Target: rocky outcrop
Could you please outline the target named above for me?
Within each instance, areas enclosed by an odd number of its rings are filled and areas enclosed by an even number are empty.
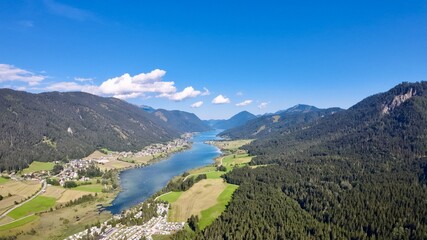
[[[411,87],[407,93],[398,95],[394,97],[392,101],[388,104],[384,104],[384,105],[381,111],[382,115],[384,115],[388,114],[397,107],[399,106],[406,101],[416,95],[416,90],[414,90]]]

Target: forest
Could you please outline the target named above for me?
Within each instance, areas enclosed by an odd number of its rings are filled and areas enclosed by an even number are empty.
[[[179,232],[173,239],[367,239],[427,239],[427,233],[427,111],[426,82],[419,83],[403,83],[386,92],[369,97],[349,109],[310,123],[302,130],[291,132],[278,132],[269,137],[257,140],[244,147],[255,157],[250,165],[264,165],[256,168],[247,167],[235,169],[224,176],[227,182],[240,185],[224,213],[205,230],[193,233]]]

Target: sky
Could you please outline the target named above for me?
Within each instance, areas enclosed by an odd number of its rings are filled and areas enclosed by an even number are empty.
[[[385,91],[404,81],[411,82],[427,80],[427,1],[367,1],[363,0],[353,1],[224,1],[179,1],[31,0],[15,0],[11,1],[0,1],[0,88],[9,88],[36,93],[50,91],[82,91],[103,96],[120,98],[133,104],[193,112],[203,119],[224,119],[244,110],[257,114],[271,113],[299,104],[308,104],[323,108],[330,107],[348,108],[368,96]]]

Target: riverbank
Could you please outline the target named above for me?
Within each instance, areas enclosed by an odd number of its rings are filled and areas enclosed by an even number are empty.
[[[223,175],[231,171],[235,168],[246,166],[252,160],[252,156],[249,156],[246,151],[241,149],[242,146],[251,142],[253,140],[223,141],[210,141],[206,142],[219,148],[225,153],[215,159],[215,163],[204,167],[193,169],[181,175],[176,177],[168,183],[168,186],[157,193],[156,200],[169,203],[170,207],[168,221],[188,221],[192,227],[185,228],[185,232],[190,239],[194,232],[204,229],[212,223],[215,219],[219,217],[224,210],[231,199],[234,192],[238,187],[237,185],[229,184],[224,181]],[[182,186],[187,186],[192,179],[194,181],[193,185],[187,189],[179,191]]]
[[[75,188],[64,188],[60,186],[54,186],[50,185],[45,189],[42,190],[36,200],[32,198],[12,212],[18,211],[23,213],[14,219],[8,216],[1,220],[0,237],[14,236],[17,239],[62,239],[75,233],[83,230],[88,226],[111,219],[114,216],[108,212],[98,210],[110,205],[120,192],[121,188],[117,188],[111,191],[104,192],[107,179],[99,178],[95,178],[84,181],[82,185]],[[188,142],[175,141],[175,145],[168,144],[161,152],[153,153],[150,157],[138,156],[140,159],[118,158],[123,157],[123,153],[119,154],[110,151],[105,153],[98,151],[86,157],[83,161],[93,162],[103,170],[112,172],[114,178],[119,182],[119,174],[124,171],[131,169],[148,166],[168,158],[173,154],[190,149],[192,145]],[[7,192],[15,194],[16,185],[22,181],[18,179],[6,180],[0,183],[1,190],[6,192],[6,196],[7,201],[14,197],[7,196]],[[27,187],[26,189],[33,191],[33,188]],[[27,196],[23,193],[17,192],[22,195]],[[20,211],[25,208],[24,212]]]
[[[215,139],[216,132],[206,132],[193,137],[193,149],[175,154],[169,158],[143,168],[126,170],[121,173],[120,177],[124,198],[120,199],[120,193],[117,199],[119,199],[116,203],[115,207],[117,207],[116,212],[123,214],[116,215],[108,221],[104,221],[103,224],[112,225],[108,222],[112,219],[132,219],[128,215],[134,216],[136,211],[133,211],[143,204],[153,202],[153,194],[164,187],[171,178],[195,167],[208,165],[214,163],[213,159],[219,155],[218,148],[202,143],[207,139]],[[130,229],[137,230],[137,228],[129,228],[127,224],[114,227],[113,233],[119,233]],[[136,205],[132,202],[138,203],[135,207],[127,208],[130,205]],[[135,193],[144,193],[141,195],[131,195]],[[177,224],[171,224],[177,227],[183,223]],[[129,209],[123,212],[120,210],[124,208]],[[121,202],[127,203],[121,206]],[[147,182],[143,180],[154,180]],[[101,228],[96,228],[97,230],[101,231]],[[100,232],[101,235],[106,232]],[[142,198],[146,201],[141,201]]]

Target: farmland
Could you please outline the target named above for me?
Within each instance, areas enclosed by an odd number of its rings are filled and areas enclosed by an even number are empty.
[[[15,205],[15,204],[23,201],[37,192],[41,187],[40,181],[22,181],[8,180],[7,182],[0,184],[0,195],[4,197],[1,201],[0,212],[4,212],[8,209]]]
[[[171,203],[173,203],[180,197],[183,192],[170,192],[168,193],[167,193],[159,197],[158,199],[164,201]]]
[[[207,180],[202,180],[193,185],[190,189],[182,193],[176,201],[171,204],[170,221],[185,221],[192,215],[200,215],[201,211],[209,208],[217,204],[217,199],[220,194],[226,189],[227,185],[222,179],[205,179]]]
[[[171,192],[159,197],[160,200],[167,201],[171,204],[171,209],[168,221],[185,221],[193,215],[198,216],[198,225],[199,229],[203,229],[210,225],[215,219],[219,217],[231,200],[234,192],[239,186],[227,183],[221,178],[225,173],[230,171],[234,168],[245,166],[252,160],[252,156],[249,156],[245,150],[238,149],[242,146],[251,142],[253,140],[238,140],[236,141],[212,141],[210,143],[220,148],[227,155],[216,158],[216,165],[198,168],[189,171],[186,177],[180,176],[171,181],[182,181],[190,177],[194,178],[201,174],[206,174],[206,179],[200,181],[196,183],[189,189],[183,192]],[[218,166],[225,166],[225,171]],[[192,231],[188,229],[186,231]]]
[[[17,208],[10,212],[8,215],[9,216],[15,219],[18,219],[28,215],[31,214],[43,211],[45,211],[54,206],[56,199],[54,198],[42,196],[37,196],[37,197]]]
[[[44,171],[48,171],[53,169],[54,163],[50,162],[43,162],[35,161],[31,163],[29,167],[22,170],[22,174],[27,174],[33,172]]]

